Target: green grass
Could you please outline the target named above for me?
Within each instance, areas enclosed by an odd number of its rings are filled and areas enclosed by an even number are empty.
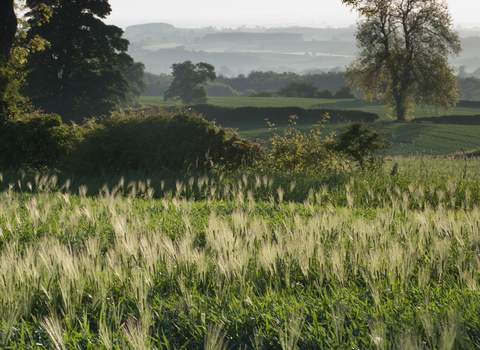
[[[380,132],[390,132],[393,134],[386,137],[394,143],[390,149],[390,155],[395,156],[428,155],[446,155],[458,152],[476,149],[480,147],[480,125],[459,125],[437,124],[423,124],[384,122],[380,128]],[[253,124],[226,124],[221,126],[235,128],[241,137],[249,139],[259,139],[268,140],[271,135],[271,132],[265,122],[265,125]],[[332,122],[333,123],[326,123],[323,131],[323,135],[328,135],[333,131],[341,131],[344,126],[340,124]],[[304,133],[308,132],[312,126],[311,124],[303,124],[299,122],[295,127]],[[278,134],[288,125],[286,124],[276,124]],[[374,124],[369,125],[374,128]]]
[[[480,347],[480,232],[478,226],[480,218],[480,159],[469,160],[465,174],[463,160],[398,159],[399,171],[395,177],[388,175],[388,167],[380,174],[333,174],[322,178],[314,174],[266,174],[244,173],[197,175],[193,174],[161,175],[131,174],[125,179],[118,175],[80,179],[66,175],[5,173],[0,177],[0,333],[1,348],[26,349],[350,349],[382,348],[387,349],[467,349]]]
[[[384,132],[392,132],[396,136],[388,138],[394,143],[391,149],[391,155],[396,156],[427,155],[445,155],[463,151],[475,150],[480,147],[480,125],[462,125],[397,123],[387,119],[383,106],[377,103],[369,103],[359,100],[304,99],[306,98],[258,98],[236,97],[211,97],[209,103],[233,107],[248,106],[297,106],[305,108],[318,107],[324,108],[355,109],[363,110],[379,114],[385,119],[380,130]],[[237,121],[229,123],[221,122],[222,126],[236,129],[241,137],[249,139],[260,139],[267,140],[272,135],[267,125],[263,120],[256,123]],[[461,107],[453,109],[452,114],[465,115],[474,115],[479,113],[478,109]],[[341,131],[344,126],[337,122],[325,123],[324,135],[328,135],[331,131]],[[159,101],[163,102],[163,98],[141,97],[141,103],[153,105]],[[429,114],[418,105],[414,110],[417,117],[436,115],[436,113]],[[297,128],[303,132],[307,132],[313,125],[309,123],[305,124],[298,120]],[[288,125],[277,123],[278,133]]]
[[[324,108],[345,109],[362,110],[378,114],[383,119],[388,120],[387,114],[381,103],[375,102],[368,102],[357,99],[320,99],[298,98],[266,97],[262,98],[244,97],[209,97],[209,104],[231,107],[242,107],[246,106],[263,107],[282,107],[295,106],[303,108]],[[164,102],[163,97],[152,97],[142,96],[139,102],[147,106],[168,105],[175,105],[175,103],[169,102]],[[416,117],[435,116],[444,115],[443,110],[429,110],[417,105],[412,113]],[[478,114],[479,110],[475,108],[455,107],[450,114],[455,115],[471,115]]]

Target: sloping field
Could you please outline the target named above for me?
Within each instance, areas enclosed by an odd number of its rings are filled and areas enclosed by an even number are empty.
[[[383,119],[390,120],[381,103],[375,102],[368,102],[357,99],[321,99],[299,98],[266,97],[262,98],[244,97],[209,97],[208,104],[219,105],[229,107],[242,107],[246,106],[263,107],[284,107],[293,106],[305,108],[322,108],[345,109],[351,109],[362,110],[378,114]],[[166,103],[161,96],[157,97],[152,97],[142,96],[139,101],[146,106],[171,105],[179,104],[170,102]],[[413,112],[414,117],[440,116],[445,114],[443,110],[429,110],[420,106],[416,106]],[[480,114],[480,109],[476,108],[460,107],[455,107],[450,114],[455,115],[465,115]]]
[[[216,97],[209,98],[209,104],[233,107],[253,106],[258,107],[277,107],[296,106],[304,108],[328,108],[350,110],[361,110],[378,114],[383,120],[381,131],[394,133],[389,138],[393,143],[391,154],[404,156],[419,155],[445,155],[457,152],[473,150],[480,147],[480,125],[427,124],[411,123],[397,123],[388,118],[383,106],[378,103],[369,103],[361,100],[345,99],[334,100],[330,99],[284,98]],[[240,136],[249,139],[260,139],[267,140],[271,135],[267,123],[263,124],[259,122],[237,120],[235,121],[222,121],[220,125],[236,129]],[[441,116],[443,111],[430,111],[417,105],[413,113],[417,118]],[[450,114],[455,115],[475,115],[480,114],[479,108],[463,107],[456,107]],[[340,130],[345,126],[340,122],[334,121],[325,124],[324,134],[328,135],[331,131]],[[161,97],[142,97],[141,102],[146,105],[166,105]],[[306,133],[312,126],[311,121],[303,123],[300,117],[297,121],[297,128]],[[274,125],[278,128],[277,134],[288,124],[278,122]]]

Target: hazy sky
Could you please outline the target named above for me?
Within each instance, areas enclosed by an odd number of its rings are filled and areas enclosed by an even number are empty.
[[[173,24],[177,27],[202,27],[211,25],[220,28],[236,28],[242,25],[249,27],[260,26],[288,26],[292,25],[318,27],[344,27],[354,24],[357,17],[356,13],[351,13],[347,7],[341,4],[341,0],[310,0],[282,1],[248,0],[235,1],[207,0],[181,0],[174,1],[144,0],[108,0],[112,8],[112,14],[107,18],[106,23],[117,25],[124,28],[129,25],[145,23],[162,22]],[[465,27],[480,27],[480,0],[447,0],[455,25],[461,25]]]

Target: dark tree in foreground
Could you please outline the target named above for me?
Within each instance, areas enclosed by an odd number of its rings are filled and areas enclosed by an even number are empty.
[[[15,13],[20,14],[24,13],[26,9],[26,5],[21,1],[0,0],[0,40],[2,43],[2,51],[4,54],[0,55],[0,123],[19,115],[31,107],[28,103],[28,99],[23,96],[20,91],[25,81],[26,72],[25,67],[27,59],[34,52],[44,50],[46,41],[34,35],[27,38],[30,27],[23,16],[16,17]],[[41,5],[35,10],[39,13],[36,25],[40,25],[48,20],[50,12],[45,6]]]
[[[64,120],[72,120],[81,121],[84,117],[107,114],[127,98],[130,88],[128,80],[123,73],[134,64],[133,59],[126,53],[129,42],[122,38],[123,30],[113,25],[107,25],[102,21],[112,10],[107,0],[29,0],[28,4],[32,9],[28,14],[32,26],[28,33],[29,36],[37,35],[49,41],[50,45],[46,50],[32,54],[27,67],[29,73],[26,78],[27,84],[24,91],[34,105],[46,111],[60,114]],[[42,2],[53,11],[49,22],[39,26],[34,24],[39,14],[35,9]]]
[[[456,104],[458,97],[456,90],[457,83],[453,67],[447,62],[450,54],[456,55],[461,51],[458,33],[451,31],[452,20],[445,2],[438,0],[362,0],[357,3],[376,10],[359,22],[356,38],[359,51],[356,59],[348,67],[344,77],[348,83],[364,93],[366,99],[382,98],[390,114],[402,121],[406,119],[409,110],[417,103],[436,106],[447,109]]]
[[[172,65],[173,70],[172,75],[174,79],[169,89],[164,92],[164,97],[165,101],[172,100],[181,100],[184,104],[207,103],[207,92],[204,86],[208,80],[212,81],[216,79],[216,75],[214,71],[214,66],[201,62],[195,65],[190,61],[186,61],[182,63]]]
[[[0,56],[1,56],[0,60],[8,60],[10,54],[10,50],[13,44],[17,27],[17,19],[14,10],[14,0],[0,0]]]
[[[14,0],[0,0],[0,120],[4,120],[5,115],[9,108],[8,104],[7,92],[9,89],[9,84],[11,80],[9,76],[8,63],[10,56],[10,51],[14,41],[17,28],[17,19],[14,10]]]

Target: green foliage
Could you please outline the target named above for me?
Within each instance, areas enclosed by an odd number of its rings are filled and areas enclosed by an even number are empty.
[[[152,73],[146,72],[144,78],[147,85],[147,90],[144,94],[144,96],[163,96],[163,94],[169,87],[173,81],[173,76],[163,73],[157,75]]]
[[[144,71],[145,67],[143,63],[139,62],[135,62],[132,66],[128,67],[123,73],[128,81],[130,89],[129,93],[127,97],[125,105],[136,107],[140,107],[140,104],[138,100],[141,95],[146,92],[147,88],[144,78]]]
[[[315,97],[318,98],[327,98],[325,99],[333,98],[333,94],[331,90],[327,89],[325,89],[317,92]]]
[[[130,174],[124,178],[116,174],[83,178],[66,174],[4,173],[0,177],[0,230],[0,281],[0,297],[1,343],[3,348],[24,349],[52,348],[79,349],[202,349],[212,343],[218,347],[264,349],[374,349],[474,349],[480,346],[480,304],[478,271],[480,178],[477,171],[480,161],[476,159],[466,180],[458,176],[459,161],[452,159],[424,159],[433,172],[426,177],[418,166],[418,159],[401,159],[397,176],[363,172],[351,177],[334,174],[240,172],[228,174]]]
[[[250,166],[262,158],[263,147],[240,139],[235,135],[229,136],[226,130],[218,127],[212,122],[208,122],[199,115],[192,112],[169,112],[159,109],[125,112],[120,110],[97,124],[92,120],[85,126],[86,130],[82,141],[75,149],[70,160],[69,168],[81,173],[122,172],[135,170],[156,171],[164,169],[177,170],[186,169],[192,167],[198,169],[210,169],[214,167],[237,168],[243,165]]]
[[[313,83],[303,82],[293,82],[278,90],[277,95],[284,97],[294,97],[311,98],[315,98],[319,90]]]
[[[34,106],[39,107],[46,111],[60,114],[65,122],[71,120],[81,122],[85,118],[94,115],[107,115],[129,96],[132,87],[123,73],[134,65],[133,59],[126,53],[129,44],[127,40],[122,38],[123,30],[113,25],[107,25],[102,21],[111,13],[111,8],[107,1],[95,0],[80,0],[75,2],[60,0],[29,0],[28,4],[32,9],[27,14],[31,28],[28,32],[28,38],[37,36],[47,40],[50,44],[47,49],[31,54],[26,67],[28,73],[26,77],[27,84],[23,90],[24,94],[29,97]],[[36,24],[40,15],[37,6],[44,4],[53,12],[48,23],[40,26]]]
[[[224,84],[214,83],[206,85],[206,88],[208,96],[238,96],[243,95],[229,86]]]
[[[32,112],[12,117],[0,124],[0,168],[5,169],[34,168],[35,169],[53,169],[61,165],[72,149],[78,143],[81,138],[81,128],[74,126],[70,127],[63,124],[61,119],[58,115],[52,114],[44,114],[37,112]]]
[[[26,111],[29,106],[28,99],[19,93],[25,81],[26,72],[25,67],[28,57],[34,53],[44,50],[48,42],[36,35],[26,36],[30,29],[30,25],[23,17],[19,17],[17,32],[11,52],[9,60],[0,60],[0,123],[11,117]],[[40,26],[50,19],[51,11],[43,4],[39,4],[35,9],[38,15],[33,25]],[[15,7],[16,12],[19,13],[26,11],[26,6],[16,2]]]
[[[475,101],[480,101],[480,89],[475,90],[472,94],[472,99]]]
[[[480,90],[480,79],[479,79],[475,77],[469,77],[461,78],[457,77],[458,86],[459,90],[459,99],[462,100],[475,100],[475,98],[474,93],[479,90]]]
[[[274,97],[274,96],[276,93],[276,91],[266,90],[258,91],[254,91],[254,90],[251,92],[246,90],[247,94],[248,92],[248,97]]]
[[[440,107],[447,110],[458,102],[458,95],[456,91],[457,82],[453,69],[448,62],[449,54],[457,55],[461,52],[459,34],[451,30],[452,20],[445,3],[436,1],[412,0],[366,0],[357,2],[372,8],[376,11],[360,21],[356,35],[357,45],[360,49],[355,60],[347,67],[345,78],[348,84],[363,92],[368,100],[376,98],[383,99],[390,116],[394,116],[401,121],[405,121],[415,103]]]
[[[203,103],[207,103],[207,93],[204,86],[208,80],[215,80],[216,76],[213,65],[201,62],[195,65],[190,61],[186,61],[182,63],[172,65],[173,70],[172,74],[174,78],[168,90],[164,91],[164,97],[165,101],[172,100],[181,100],[183,104]]]
[[[301,82],[312,83],[321,90],[326,89],[330,89],[333,91],[346,84],[342,72],[334,72],[315,74],[306,74],[302,75],[291,72],[278,73],[271,71],[266,72],[256,71],[252,71],[247,75],[241,74],[236,77],[226,77],[221,75],[216,79],[220,83],[225,84],[230,86],[237,91],[245,93],[246,90],[265,91],[265,90],[276,91],[293,82]]]
[[[298,116],[292,114],[289,118],[288,128],[285,128],[282,135],[276,134],[275,124],[267,120],[272,135],[269,140],[271,147],[270,158],[267,166],[273,169],[281,171],[302,172],[309,170],[314,170],[317,172],[324,172],[330,168],[334,161],[333,154],[323,146],[324,140],[320,137],[323,124],[315,124],[309,133],[302,133],[294,127]],[[326,113],[321,121],[324,122],[330,117]]]
[[[338,90],[336,91],[334,96],[333,97],[333,98],[340,99],[354,99],[355,97],[355,96],[352,92],[351,88],[348,86],[343,86]]]
[[[378,125],[376,130],[372,129],[361,122],[355,122],[347,126],[344,131],[339,134],[339,139],[332,139],[325,143],[326,150],[337,152],[341,157],[345,157],[356,162],[361,170],[376,170],[380,169],[384,162],[386,153],[389,147],[392,143],[384,138],[385,135],[378,131]]]

